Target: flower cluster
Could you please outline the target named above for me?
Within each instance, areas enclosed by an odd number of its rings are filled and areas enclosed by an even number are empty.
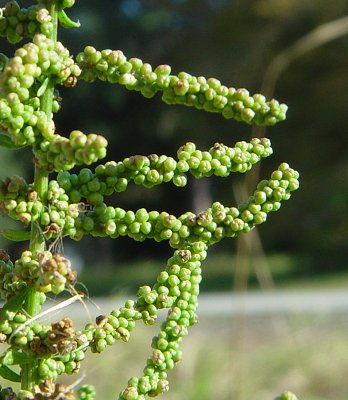
[[[95,398],[96,392],[94,386],[90,385],[82,385],[78,390],[78,395],[80,400],[92,400]]]
[[[284,163],[272,173],[271,178],[260,182],[254,194],[244,203],[238,207],[225,207],[218,203],[214,203],[212,207],[196,215],[190,212],[184,213],[179,218],[166,212],[148,211],[143,208],[136,211],[126,210],[119,207],[107,206],[103,201],[103,194],[108,193],[106,183],[94,178],[92,172],[86,169],[81,170],[80,176],[63,174],[58,177],[58,181],[51,180],[48,195],[49,206],[47,210],[39,200],[29,201],[26,199],[33,194],[29,189],[26,195],[8,199],[8,193],[4,195],[0,205],[12,217],[26,222],[39,221],[43,227],[43,232],[48,237],[60,235],[68,235],[74,239],[80,239],[83,235],[90,234],[94,236],[108,236],[115,238],[122,236],[128,236],[138,241],[150,238],[160,241],[168,240],[172,247],[179,248],[188,240],[192,242],[200,239],[211,245],[225,237],[233,237],[248,231],[255,225],[265,222],[268,213],[280,209],[281,201],[290,199],[291,192],[299,188],[298,173]],[[67,194],[60,184],[70,190]],[[74,179],[76,189],[71,185]],[[87,204],[82,201],[86,196]],[[101,189],[103,183],[105,192]],[[93,187],[99,188],[94,192]],[[4,185],[8,192],[8,185]]]
[[[56,384],[50,380],[46,380],[46,381],[34,387],[33,391],[21,390],[17,393],[14,392],[12,388],[8,387],[0,389],[0,399],[3,400],[54,400],[60,398],[66,400],[75,400],[75,397],[71,388],[65,385],[61,384]],[[64,393],[64,397],[62,397],[61,393]],[[92,400],[95,397],[91,397]],[[85,398],[88,399],[88,397]]]
[[[80,70],[71,57],[68,50],[59,42],[55,42],[42,34],[36,34],[31,42],[16,50],[15,55],[4,64],[0,82],[0,89],[3,94],[0,104],[0,124],[15,144],[22,145],[33,144],[43,137],[48,140],[53,140],[55,127],[52,116],[46,114],[41,108],[41,103],[40,99],[49,84],[70,84],[80,74]],[[59,104],[57,100],[53,102],[52,112],[59,111]]]
[[[34,352],[40,356],[38,370],[41,383],[38,387],[43,387],[48,381],[54,382],[58,376],[64,373],[70,374],[78,372],[80,363],[84,358],[85,352],[88,346],[95,352],[102,352],[107,345],[111,345],[117,340],[128,341],[131,332],[137,320],[143,320],[146,325],[154,323],[159,309],[169,308],[168,315],[162,324],[160,333],[154,338],[152,343],[153,351],[151,356],[148,360],[142,377],[130,379],[128,387],[120,394],[120,399],[137,399],[145,395],[154,396],[168,390],[167,370],[171,370],[180,359],[182,355],[179,347],[183,337],[188,333],[188,328],[197,321],[196,311],[199,286],[201,279],[201,263],[206,257],[207,244],[201,242],[196,242],[185,249],[175,251],[174,255],[168,261],[166,269],[159,274],[155,285],[151,288],[147,286],[141,287],[138,292],[136,301],[128,300],[122,308],[112,311],[109,315],[97,317],[95,325],[88,324],[84,330],[80,332],[74,330],[70,319],[66,318],[51,325],[43,325],[35,321],[30,323],[27,316],[19,312],[14,312],[6,309],[2,311],[3,320],[0,325],[0,330],[3,334],[2,342],[8,340],[22,350],[9,349],[1,359],[1,364],[7,368],[23,361],[25,357],[29,357],[28,351]],[[86,390],[89,396],[82,394],[86,391],[81,389],[79,398],[93,398],[93,389]],[[54,355],[54,358],[47,357],[48,354]],[[30,397],[26,391],[29,399],[42,397]],[[4,254],[3,259],[8,261]],[[36,388],[33,393],[38,393]]]
[[[30,360],[31,354],[36,354],[38,358],[38,374],[41,382],[48,380],[56,381],[59,375],[64,374],[74,374],[78,372],[80,368],[80,363],[85,357],[85,353],[89,344],[89,340],[86,334],[74,330],[70,319],[66,318],[56,323],[49,325],[45,325],[35,321],[31,322],[25,314],[18,312],[16,313],[9,310],[2,310],[2,318],[7,318],[0,323],[1,333],[1,343],[8,342],[13,346],[6,352],[2,354],[0,361],[3,368],[9,368],[13,366]]]
[[[220,81],[214,78],[196,77],[185,72],[181,72],[177,75],[172,75],[170,65],[160,65],[153,69],[151,65],[137,58],[128,59],[121,50],[114,51],[107,49],[100,51],[91,46],[87,46],[76,58],[82,71],[80,78],[90,83],[97,79],[113,83],[118,83],[130,90],[140,91],[143,96],[151,98],[158,92],[162,92],[162,100],[168,104],[179,104],[190,106],[210,112],[220,113],[226,118],[245,122],[249,124],[268,125],[273,125],[280,121],[284,120],[286,116],[287,106],[273,99],[269,101],[261,94],[252,95],[245,89],[237,89],[222,85]]]
[[[6,303],[0,310],[0,343],[7,343],[9,348],[0,355],[0,377],[23,385],[17,394],[10,388],[0,388],[0,400],[32,400],[75,399],[72,389],[56,382],[60,374],[76,374],[88,348],[98,354],[119,340],[127,342],[138,320],[147,325],[155,324],[159,310],[169,309],[159,331],[152,341],[152,351],[141,376],[130,378],[127,386],[119,395],[119,400],[144,400],[146,396],[154,397],[169,390],[168,373],[182,357],[180,345],[189,328],[196,323],[199,288],[202,277],[201,265],[207,255],[208,248],[226,237],[235,237],[266,221],[268,214],[277,210],[299,186],[299,174],[284,162],[272,173],[270,179],[261,181],[252,195],[242,204],[230,207],[217,202],[199,213],[187,212],[177,217],[165,211],[129,210],[106,204],[105,197],[125,191],[130,183],[147,188],[170,182],[179,187],[186,186],[189,174],[197,179],[214,176],[226,177],[235,172],[244,173],[263,158],[272,155],[271,142],[265,138],[237,142],[233,148],[218,142],[207,151],[199,150],[194,143],[188,142],[178,149],[176,157],[153,154],[147,156],[136,155],[98,165],[93,170],[86,167],[70,173],[75,166],[88,166],[106,156],[107,139],[100,135],[73,130],[67,138],[57,133],[53,116],[61,107],[56,85],[74,87],[80,79],[90,83],[97,79],[119,84],[148,98],[160,92],[165,103],[185,105],[250,124],[273,125],[285,119],[287,106],[258,94],[251,95],[247,90],[225,86],[215,78],[196,77],[185,72],[174,75],[168,65],[160,65],[155,68],[137,58],[128,59],[122,52],[108,49],[100,51],[89,45],[74,60],[67,49],[56,38],[57,21],[66,27],[76,27],[80,24],[70,20],[64,9],[74,6],[75,0],[58,0],[51,2],[40,0],[35,5],[22,9],[16,1],[8,1],[0,11],[0,37],[6,37],[11,44],[28,37],[30,41],[16,49],[13,58],[0,53],[0,147],[15,148],[31,145],[35,164],[34,182],[28,185],[22,177],[12,176],[0,181],[0,210],[31,229],[19,231],[7,230],[0,233],[11,240],[30,241],[29,248],[13,263],[5,251],[0,251],[0,296]],[[39,314],[47,293],[59,294],[65,290],[72,291],[77,277],[69,260],[53,250],[55,242],[46,248],[47,241],[65,236],[78,240],[87,235],[116,238],[125,235],[135,240],[168,241],[174,252],[152,286],[140,286],[135,300],[127,300],[123,307],[97,317],[95,323],[87,324],[83,330],[76,331],[69,317],[45,326],[39,320],[46,312]],[[84,385],[77,390],[79,400],[93,400],[96,391],[89,385]],[[49,173],[58,172],[56,179],[50,179]],[[32,368],[36,374],[27,373]]]
[[[28,285],[32,286],[39,292],[45,293],[50,292],[57,294],[74,285],[76,280],[76,272],[72,269],[70,261],[59,254],[53,254],[48,251],[41,252],[34,255],[31,251],[27,250],[22,253],[20,258],[14,264],[9,260],[0,260],[0,284],[1,296],[5,299],[21,290]]]
[[[37,33],[41,33],[47,35],[53,32],[52,18],[43,4],[32,5],[27,8],[21,8],[16,1],[8,1],[0,11],[0,37],[6,37],[9,43],[16,44],[26,37],[32,38]]]
[[[78,240],[84,235],[119,237],[128,236],[140,242],[150,237],[158,241],[169,240],[171,246],[179,248],[189,237],[191,241],[202,240],[208,243],[214,243],[225,237],[231,237],[251,229],[254,224],[260,224],[266,220],[267,212],[279,210],[281,200],[288,200],[291,192],[299,188],[298,173],[284,163],[271,175],[271,179],[260,182],[254,195],[244,204],[239,207],[213,207],[196,215],[189,212],[177,217],[165,212],[149,211],[142,208],[136,211],[126,210],[104,204],[104,197],[113,193],[125,191],[130,180],[149,188],[164,181],[183,186],[187,183],[187,172],[198,178],[212,175],[227,176],[232,172],[242,172],[251,168],[253,164],[272,153],[269,140],[265,139],[252,139],[250,143],[238,142],[233,148],[217,143],[208,151],[198,151],[193,143],[187,143],[178,150],[178,160],[163,155],[135,156],[125,159],[121,162],[111,162],[97,166],[94,173],[87,168],[81,169],[78,175],[65,171],[58,174],[57,181],[50,180],[46,208],[38,198],[35,191],[20,178],[15,176],[0,183],[0,207],[13,218],[27,223],[39,221],[46,237],[65,235]],[[74,149],[79,158],[84,156],[86,150],[103,143],[103,139],[94,134],[95,141],[88,147],[78,147],[80,139],[87,144],[89,136],[84,136],[80,131],[73,131],[69,140],[60,142]],[[99,155],[105,147],[98,147]],[[86,157],[94,156],[91,151]]]
[[[229,147],[221,143],[217,143],[207,151],[198,150],[193,142],[189,142],[179,148],[177,152],[177,160],[170,156],[152,154],[148,156],[137,155],[126,158],[119,162],[110,161],[103,165],[98,165],[93,174],[88,168],[83,168],[78,176],[65,172],[59,174],[57,179],[60,185],[67,193],[72,200],[78,202],[83,196],[91,204],[102,203],[104,195],[109,195],[115,192],[122,192],[126,190],[130,181],[147,188],[171,181],[177,186],[182,187],[186,185],[188,172],[198,179],[212,176],[227,177],[232,172],[245,172],[251,169],[253,165],[262,159],[272,154],[271,142],[265,138],[261,139],[253,138],[249,143],[244,141],[235,143],[235,147]]]
[[[197,322],[196,310],[198,305],[197,300],[201,278],[201,263],[206,257],[207,246],[202,242],[197,242],[185,249],[175,251],[173,257],[169,259],[166,270],[160,273],[152,290],[147,287],[139,288],[137,306],[143,312],[155,308],[169,308],[167,317],[162,324],[159,334],[153,338],[152,345],[153,350],[151,355],[148,359],[141,378],[130,378],[127,386],[120,395],[119,400],[134,400],[144,399],[145,394],[153,397],[169,390],[169,384],[167,378],[167,371],[173,369],[176,363],[180,361],[182,356],[180,345],[182,339],[188,332],[188,328]]]
[[[108,345],[112,345],[115,341],[120,339],[125,342],[129,341],[130,333],[135,326],[135,322],[141,319],[142,317],[141,313],[135,309],[133,300],[127,300],[124,307],[117,310],[113,310],[108,316],[101,315],[96,318],[96,326],[90,325],[86,325],[86,331],[92,333],[91,348],[93,352],[102,352]]]
[[[12,1],[7,2],[3,8],[0,8],[0,37],[5,37],[9,43],[16,44],[26,37],[31,38],[37,33],[41,33],[47,36],[51,35],[55,29],[52,21],[52,17],[48,11],[42,3],[30,6],[26,8],[20,7],[17,1],[10,0]],[[76,0],[61,0],[59,6],[60,9],[69,8],[73,6]]]
[[[63,171],[72,169],[76,165],[89,165],[105,157],[106,153],[107,141],[103,136],[91,133],[87,135],[83,134],[81,131],[75,130],[70,133],[69,138],[63,137],[56,134],[53,139],[49,141],[47,140],[41,142],[39,150],[33,151],[37,159],[37,163],[43,168],[48,170]]]

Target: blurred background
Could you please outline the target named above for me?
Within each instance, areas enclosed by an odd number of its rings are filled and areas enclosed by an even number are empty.
[[[98,82],[91,85],[81,82],[74,90],[62,88],[62,109],[57,118],[58,133],[67,135],[72,129],[99,133],[107,137],[109,143],[107,160],[119,160],[134,154],[166,154],[175,157],[177,149],[187,141],[194,141],[199,149],[206,150],[218,141],[230,146],[256,135],[265,135],[272,140],[274,155],[263,161],[260,171],[224,179],[215,177],[198,181],[190,180],[187,188],[181,189],[169,184],[148,190],[132,185],[123,193],[110,197],[110,204],[128,209],[147,208],[167,211],[179,215],[187,210],[200,211],[216,200],[230,206],[240,203],[252,193],[257,179],[264,179],[284,160],[301,173],[301,188],[266,223],[240,240],[226,240],[212,248],[204,267],[203,296],[230,291],[242,300],[247,290],[266,292],[284,290],[291,296],[299,291],[321,292],[329,296],[348,286],[347,258],[348,254],[348,143],[347,120],[348,88],[348,3],[344,0],[229,0],[114,0],[79,2],[70,12],[71,18],[81,20],[81,28],[61,32],[60,39],[75,55],[88,44],[100,49],[121,49],[127,57],[137,57],[153,65],[170,64],[174,73],[183,72],[217,78],[226,86],[245,87],[252,93],[260,92],[289,105],[287,120],[271,128],[259,129],[181,106],[166,106],[158,95],[150,101],[121,87]],[[184,342],[189,354],[177,369],[172,391],[167,397],[171,399],[268,399],[285,389],[296,391],[305,400],[347,399],[348,390],[345,377],[348,370],[347,309],[327,308],[324,302],[312,311],[290,308],[253,312],[242,302],[241,307],[224,315],[202,312],[201,323]],[[125,237],[117,240],[84,238],[77,244],[64,240],[64,250],[81,270],[80,276],[92,296],[134,294],[139,285],[152,283],[172,252],[166,244],[133,242]],[[141,331],[135,334],[136,355],[121,345],[115,347],[105,370],[91,362],[90,375],[96,367],[107,382],[114,384],[116,380],[110,376],[110,363],[129,363],[120,375],[120,385],[125,381],[121,376],[140,372],[137,356],[148,353],[149,340],[141,344],[144,335],[152,336]],[[19,174],[32,181],[30,151],[11,152],[0,150],[0,176]],[[11,256],[22,250],[1,240],[0,247],[11,247]],[[0,223],[4,228],[9,223],[1,215]],[[108,387],[104,382],[99,389]],[[101,398],[111,398],[105,393]]]

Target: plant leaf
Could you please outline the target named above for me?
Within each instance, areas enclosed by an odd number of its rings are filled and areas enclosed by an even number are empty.
[[[40,87],[37,92],[37,96],[40,97],[44,94],[46,90],[48,85],[49,79],[47,76],[42,83]]]
[[[26,241],[30,240],[31,231],[17,231],[9,229],[6,230],[2,231],[1,230],[1,235],[7,239],[11,241],[18,241],[16,242]]]
[[[22,352],[14,351],[13,349],[9,349],[5,354],[2,359],[2,364],[5,366],[23,364],[27,364],[31,362],[32,360],[32,355],[27,354]]]
[[[11,241],[18,241],[16,242],[26,241],[30,240],[31,232],[29,231],[19,231],[8,229],[5,230],[1,232],[2,236]]]
[[[13,142],[9,136],[5,133],[0,132],[0,147],[4,147],[8,149],[14,149],[12,150],[20,149],[26,146],[21,145],[18,145]]]
[[[78,21],[76,22],[70,19],[70,17],[66,14],[64,10],[60,10],[58,13],[58,18],[61,24],[64,28],[76,28],[81,26],[80,22]]]
[[[14,382],[21,382],[21,378],[20,375],[19,375],[11,369],[6,366],[1,366],[0,369],[0,376],[4,378],[6,380]]]
[[[8,311],[17,312],[21,307],[24,302],[31,291],[35,291],[34,287],[29,286],[25,288],[15,296],[10,299],[6,303],[0,310],[0,318],[5,318],[7,310]]]

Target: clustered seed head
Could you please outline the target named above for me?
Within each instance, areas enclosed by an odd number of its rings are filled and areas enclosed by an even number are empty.
[[[171,67],[167,65],[160,65],[153,69],[151,65],[137,58],[127,58],[122,51],[107,49],[100,51],[91,46],[87,46],[83,51],[77,55],[77,60],[82,71],[80,78],[88,82],[98,79],[112,83],[118,83],[130,90],[139,91],[144,97],[151,98],[158,92],[162,92],[162,100],[168,104],[179,104],[190,106],[210,112],[220,113],[226,118],[245,122],[249,124],[268,125],[273,125],[280,121],[284,120],[286,116],[287,106],[273,99],[269,101],[261,94],[252,95],[245,89],[237,89],[222,85],[220,81],[214,78],[197,77],[181,71],[178,75],[171,75]]]
[[[13,262],[10,259],[8,254],[6,258],[1,257],[0,262],[0,295],[3,300],[7,300],[13,296],[14,294],[19,292],[26,287],[26,282],[24,282],[19,273],[16,272]],[[0,254],[6,254],[2,249]],[[0,337],[0,342],[2,342],[1,339]]]
[[[173,369],[176,363],[180,361],[182,357],[180,346],[182,339],[188,332],[188,328],[197,322],[196,310],[198,305],[197,298],[199,291],[199,283],[201,279],[201,263],[206,257],[207,244],[201,242],[197,242],[184,249],[176,250],[173,256],[168,261],[167,268],[158,275],[157,282],[152,289],[146,286],[139,289],[136,306],[142,313],[142,318],[145,323],[152,323],[157,315],[157,309],[164,308],[169,308],[167,317],[162,324],[159,334],[153,338],[152,345],[153,350],[151,355],[148,359],[141,378],[132,377],[128,382],[128,386],[120,394],[119,400],[144,399],[146,395],[153,397],[169,390],[169,384],[167,378],[167,371]]]
[[[80,387],[77,392],[78,395],[80,400],[94,400],[94,399],[96,395],[96,391],[94,386],[86,384]]]
[[[11,387],[0,388],[0,399],[3,400],[53,400],[57,399],[66,400],[76,400],[72,389],[68,386],[61,384],[57,384],[50,380],[46,380],[39,385],[35,385],[32,391],[20,390],[16,393]],[[92,400],[93,396],[89,399]]]
[[[1,342],[6,341],[12,345],[7,351],[1,355],[0,361],[2,365],[7,367],[27,362],[36,354],[38,361],[38,374],[40,382],[44,383],[49,380],[53,382],[57,380],[58,376],[64,373],[69,374],[74,374],[78,372],[80,368],[80,363],[85,357],[85,353],[89,344],[89,339],[83,332],[74,330],[70,319],[66,318],[56,323],[49,325],[44,325],[36,321],[27,323],[28,318],[24,313],[7,310],[2,310],[2,317],[4,319],[0,321],[0,327],[1,335],[6,337]],[[35,397],[35,399],[40,399],[45,397]],[[36,396],[40,392],[35,392]]]
[[[54,380],[46,380],[37,386],[36,384],[33,390],[34,394],[33,400],[53,400],[59,398],[63,400],[76,400],[72,389],[69,387],[59,383],[55,383]]]
[[[90,344],[92,352],[102,352],[108,345],[112,345],[115,341],[120,339],[126,342],[129,340],[130,332],[134,329],[136,321],[141,319],[141,313],[135,309],[135,302],[129,299],[122,308],[112,311],[108,316],[101,315],[96,318],[96,323],[95,327],[89,324],[86,326],[85,330],[86,334],[91,336],[91,340]]]
[[[1,343],[7,342],[23,351],[29,351],[31,342],[32,342],[37,334],[44,335],[49,328],[48,326],[41,325],[35,322],[31,324],[26,324],[28,319],[27,315],[20,311],[16,312],[8,309],[2,309],[1,314],[2,320],[0,321]],[[22,353],[14,352],[11,348],[4,354],[2,354],[1,361],[2,365],[14,365],[20,362],[16,361],[17,355]],[[44,295],[40,300],[43,305],[44,300]]]
[[[140,378],[132,377],[119,396],[119,400],[144,400],[146,396],[154,397],[169,390],[168,373],[182,357],[180,345],[189,328],[197,322],[199,286],[202,279],[201,263],[206,259],[208,247],[224,238],[249,232],[256,225],[265,222],[269,212],[276,211],[299,185],[299,174],[285,163],[281,164],[268,180],[261,181],[253,195],[238,207],[227,207],[217,201],[198,214],[187,212],[178,217],[167,212],[149,211],[143,208],[134,211],[106,205],[104,197],[125,191],[130,181],[147,189],[168,181],[181,188],[186,185],[188,173],[198,179],[212,176],[227,177],[233,172],[244,173],[260,160],[272,154],[271,142],[265,138],[237,142],[233,148],[218,142],[206,152],[198,149],[190,141],[178,149],[176,158],[157,154],[130,156],[118,162],[110,161],[91,170],[86,167],[75,173],[67,172],[76,166],[89,165],[105,157],[107,141],[103,136],[74,130],[66,137],[57,134],[52,115],[60,109],[59,94],[55,90],[52,106],[44,107],[46,93],[56,85],[75,86],[79,79],[90,82],[96,79],[120,84],[149,98],[161,91],[163,101],[169,104],[180,104],[220,114],[226,118],[257,125],[273,125],[285,119],[287,106],[258,94],[251,95],[247,90],[224,86],[215,78],[196,77],[185,72],[173,75],[169,65],[160,65],[155,68],[137,58],[127,58],[122,51],[105,50],[99,51],[89,45],[76,58],[76,64],[63,44],[49,38],[55,29],[50,13],[39,0],[37,5],[22,9],[16,1],[8,1],[0,11],[0,37],[6,37],[10,43],[18,43],[25,37],[33,39],[16,50],[12,58],[0,53],[0,144],[10,148],[32,145],[37,167],[48,172],[58,172],[57,178],[49,181],[47,193],[43,195],[37,187],[14,175],[0,182],[0,210],[27,226],[34,223],[45,240],[66,236],[79,241],[84,235],[117,237],[126,236],[138,241],[153,239],[158,242],[167,240],[175,251],[153,286],[140,286],[135,300],[127,300],[123,307],[96,318],[95,324],[87,324],[82,331],[76,331],[69,317],[48,326],[31,319],[21,308],[29,291],[36,290],[40,306],[45,302],[47,292],[58,294],[76,284],[76,274],[67,258],[50,251],[24,251],[14,264],[5,251],[0,250],[0,296],[7,302],[0,312],[0,343],[8,343],[9,347],[0,357],[0,366],[20,380],[20,376],[9,367],[26,364],[36,357],[38,378],[32,391],[20,390],[17,394],[10,388],[0,388],[0,400],[74,400],[75,396],[70,387],[55,383],[59,375],[77,373],[88,348],[98,354],[118,340],[128,341],[138,320],[149,326],[156,321],[160,309],[168,309],[168,313],[152,343],[152,351]],[[75,0],[60,0],[56,4],[60,21],[67,26],[74,25],[63,10],[74,6]],[[95,390],[91,385],[82,385],[77,392],[79,400],[94,400]],[[11,233],[14,237],[27,239],[29,231]],[[291,397],[287,391],[282,398]]]
[[[24,179],[18,176],[7,177],[4,181],[0,181],[0,208],[4,213],[9,215],[13,219],[21,221],[26,225],[30,223],[32,219],[32,216],[37,215],[36,220],[41,213],[43,207],[41,202],[37,198],[37,193],[33,190],[31,186],[26,183]],[[35,221],[35,216],[33,220]]]
[[[27,8],[21,8],[16,1],[8,1],[0,11],[0,37],[6,37],[9,43],[16,44],[26,37],[31,38],[37,33],[41,33],[45,35],[50,35],[53,31],[53,27],[52,18],[47,9],[45,9],[43,4],[38,4],[30,6]]]
[[[106,156],[107,141],[103,136],[91,133],[87,135],[77,130],[75,130],[70,133],[69,138],[63,137],[59,135],[54,135],[54,139],[42,141],[38,150],[33,152],[37,158],[37,162],[40,167],[50,170],[59,171],[71,170],[76,165],[89,165]]]
[[[87,347],[91,347],[93,352],[100,352],[117,340],[128,341],[137,320],[141,320],[148,325],[155,321],[159,309],[169,308],[168,315],[161,328],[159,335],[153,339],[153,352],[144,370],[144,374],[140,379],[134,378],[129,382],[129,386],[122,393],[120,398],[129,399],[136,394],[140,396],[148,395],[153,397],[168,390],[167,372],[182,358],[179,346],[189,327],[197,321],[196,311],[201,275],[201,263],[206,257],[207,244],[196,241],[185,249],[177,250],[168,261],[167,268],[159,274],[156,284],[151,288],[144,286],[139,289],[137,301],[128,300],[123,307],[108,314],[97,317],[95,325],[87,325],[84,331],[76,332],[73,328],[71,319],[66,318],[49,326],[42,325],[37,322],[26,323],[28,317],[23,313],[6,310],[0,322],[0,330],[4,336],[4,341],[9,340],[24,351],[29,350],[39,355],[38,373],[42,383],[34,394],[34,399],[44,399],[41,394],[46,395],[42,389],[48,381],[55,382],[58,376],[64,373],[71,374],[77,372]],[[66,260],[46,253],[39,253],[39,264],[50,272],[52,260],[58,263]],[[23,354],[10,349],[1,361],[3,365],[15,365]],[[79,399],[93,399],[93,390],[82,391]],[[32,255],[25,251],[21,259],[21,263],[32,262]],[[1,252],[2,261],[8,262],[9,258],[6,253]],[[31,270],[37,270],[38,264],[35,263]],[[46,355],[55,355],[53,358]]]
[[[28,250],[22,253],[20,258],[13,264],[9,259],[8,261],[0,260],[0,291],[2,299],[6,299],[15,293],[17,293],[28,285],[35,287],[36,290],[42,293],[50,292],[57,294],[74,285],[76,281],[76,273],[72,268],[70,261],[59,254],[53,254],[48,251],[46,251],[35,254]]]
[[[126,190],[130,181],[134,181],[135,184],[149,188],[171,180],[176,186],[182,187],[187,184],[187,173],[191,174],[198,179],[213,176],[227,177],[233,172],[243,173],[251,169],[253,165],[273,153],[269,139],[262,139],[254,138],[248,143],[243,141],[237,143],[234,148],[217,143],[207,151],[202,151],[196,148],[195,144],[190,142],[180,147],[177,153],[177,159],[164,155],[152,154],[148,156],[135,155],[118,162],[110,161],[103,165],[98,165],[93,174],[89,169],[83,168],[77,177],[68,173],[59,174],[57,180],[69,195],[73,192],[75,201],[77,192],[87,199],[91,196],[90,204],[102,203],[104,195],[109,195],[115,192],[122,192]]]
[[[73,269],[69,260],[59,254],[53,254],[47,250],[34,255],[31,251],[24,251],[19,259],[15,263],[15,273],[19,273],[22,280],[35,287],[37,291],[45,293],[50,292],[57,294],[63,291],[70,286],[75,284],[76,278],[76,273]]]
[[[48,85],[48,80],[54,78],[56,84],[64,84],[80,74],[80,69],[69,55],[69,51],[59,42],[55,42],[42,34],[36,34],[31,42],[16,50],[15,55],[4,64],[0,79],[0,89],[3,95],[0,101],[0,125],[7,133],[13,142],[18,145],[31,145],[43,139],[50,141],[54,138],[55,126],[52,116],[47,116],[45,112],[41,110],[40,98]],[[59,103],[54,100],[52,112],[59,111]]]
[[[143,208],[135,211],[109,206],[104,203],[104,196],[109,195],[116,191],[123,191],[131,179],[136,180],[137,176],[141,175],[145,168],[152,168],[148,157],[136,156],[136,160],[127,159],[119,163],[110,162],[97,167],[95,173],[85,167],[76,175],[65,171],[58,174],[57,181],[51,180],[49,184],[48,197],[48,207],[44,207],[41,201],[36,199],[35,193],[30,186],[20,182],[14,177],[0,183],[0,207],[13,218],[27,223],[39,221],[43,228],[43,232],[48,238],[66,234],[77,241],[87,234],[95,236],[116,238],[120,236],[128,236],[138,241],[143,241],[150,238],[159,241],[168,240],[172,247],[179,248],[188,240],[192,242],[202,240],[210,245],[219,241],[224,237],[231,237],[250,231],[254,225],[264,223],[268,213],[280,209],[281,201],[290,199],[291,192],[299,187],[298,178],[299,174],[284,163],[271,175],[271,179],[261,181],[254,194],[243,204],[238,207],[225,207],[218,203],[196,215],[190,212],[185,213],[177,217],[166,212],[148,211]],[[228,175],[233,168],[238,170],[241,164],[229,162],[230,158],[224,155],[220,157],[219,165],[213,161],[218,161],[216,152],[224,154],[225,147],[215,144],[211,163]],[[182,164],[183,159],[177,162],[172,158],[163,158],[164,162],[156,165],[157,170],[151,169],[163,175],[167,164],[171,163],[174,171]],[[234,150],[242,160],[255,154]],[[189,154],[188,147],[194,148],[194,145],[189,143],[183,147],[179,154]],[[251,146],[264,146],[259,143],[252,145],[241,141],[239,145],[247,148]],[[200,159],[194,156],[187,156],[191,164],[192,171],[186,170],[194,173],[192,158]],[[130,168],[139,161],[139,170]],[[8,189],[14,187],[13,192]],[[199,154],[195,149],[193,153]]]

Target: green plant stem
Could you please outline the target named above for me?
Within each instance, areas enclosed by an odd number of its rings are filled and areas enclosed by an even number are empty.
[[[43,204],[47,204],[47,199],[49,176],[48,171],[35,164],[34,181],[34,188]],[[34,357],[32,361],[33,362],[21,365],[22,370],[21,373],[21,387],[25,390],[30,390],[38,381],[38,362]],[[31,224],[31,229],[30,250],[34,253],[38,253],[45,250],[45,240],[40,226],[37,222]],[[31,316],[38,314],[41,310],[40,295],[37,291],[33,290],[29,292],[23,307],[27,313]],[[41,110],[45,112],[50,119],[52,115],[52,106],[53,102],[55,85],[53,80],[51,80],[41,98]],[[50,38],[56,41],[57,39],[58,13],[57,0],[47,0],[47,8],[51,15],[54,28]]]

